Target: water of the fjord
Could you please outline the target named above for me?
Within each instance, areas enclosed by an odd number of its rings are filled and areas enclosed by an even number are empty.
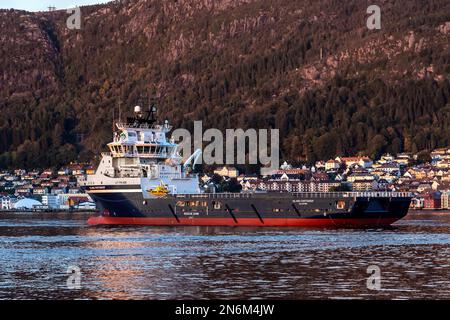
[[[450,212],[410,212],[407,218],[396,223],[392,229],[360,230],[335,230],[267,228],[187,227],[91,227],[86,225],[87,214],[22,214],[0,213],[0,299],[320,299],[324,298],[341,299],[422,299],[450,299]],[[380,267],[380,290],[368,289],[368,266]],[[69,268],[80,271],[79,283],[67,273]]]

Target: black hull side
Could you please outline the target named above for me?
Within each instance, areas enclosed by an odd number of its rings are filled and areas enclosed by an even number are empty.
[[[301,196],[289,193],[220,194],[198,195],[179,195],[153,199],[144,199],[141,191],[123,190],[114,190],[88,191],[100,209],[101,215],[90,220],[90,224],[136,224],[159,225],[222,225],[293,226],[340,225],[374,226],[389,225],[407,215],[411,197],[391,197],[387,196],[371,197],[337,197],[333,194],[323,194],[315,197]]]

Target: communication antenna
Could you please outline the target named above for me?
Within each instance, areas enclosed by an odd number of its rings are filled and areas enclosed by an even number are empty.
[[[158,103],[157,103],[155,98],[150,98],[150,95],[147,96],[149,96],[148,101],[148,116],[150,121],[154,122],[156,121],[157,107]]]
[[[113,106],[112,115],[112,130],[114,133],[115,129],[115,106]]]

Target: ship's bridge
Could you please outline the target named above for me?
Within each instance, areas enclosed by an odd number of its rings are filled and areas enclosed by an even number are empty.
[[[116,125],[118,131],[114,132],[112,142],[108,144],[112,156],[116,158],[131,157],[162,159],[171,158],[177,158],[177,150],[178,146],[172,139],[168,141],[166,135],[172,128],[166,119],[163,125],[159,125],[155,124],[154,114],[156,113],[156,107],[151,107],[146,116],[142,111],[140,106],[136,106],[134,112],[134,117],[128,117],[126,122],[119,121]]]
[[[115,157],[131,157],[154,158],[167,158],[175,156],[178,145],[173,142],[173,140],[167,141],[166,134],[167,126],[157,126],[160,127],[164,127],[165,130],[159,130],[155,125],[152,129],[148,128],[118,126],[118,128],[122,128],[120,132],[114,133],[113,142],[109,143],[108,146],[114,158]]]
[[[178,145],[171,143],[142,143],[138,142],[134,143],[110,142],[108,145],[113,157],[132,157],[155,158],[170,158],[175,156]]]

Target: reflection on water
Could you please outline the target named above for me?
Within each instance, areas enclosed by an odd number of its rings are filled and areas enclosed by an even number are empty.
[[[0,215],[0,298],[77,299],[259,299],[263,298],[284,299],[350,298],[367,299],[450,298],[450,214],[413,213],[389,230],[323,230],[271,228],[166,227],[88,227],[85,223],[87,215],[41,214]],[[381,270],[381,291],[373,291],[366,288],[368,265],[378,265]],[[71,290],[66,287],[68,266],[81,267],[81,290]]]

